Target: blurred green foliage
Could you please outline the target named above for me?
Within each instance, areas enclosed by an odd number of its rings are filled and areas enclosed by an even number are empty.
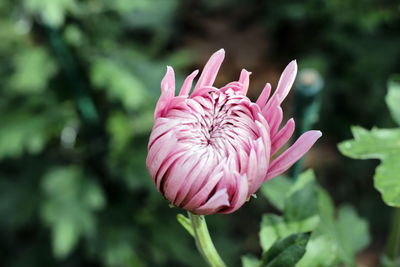
[[[384,112],[375,112],[384,109],[382,85],[400,64],[399,5],[394,1],[355,0],[341,1],[308,0],[300,2],[291,0],[277,1],[250,0],[240,4],[233,0],[209,1],[149,0],[1,0],[0,8],[0,264],[7,267],[40,266],[204,266],[192,239],[176,221],[177,210],[167,208],[167,204],[153,186],[145,168],[147,137],[152,125],[154,105],[159,95],[159,84],[167,64],[177,69],[178,84],[181,80],[180,71],[189,66],[194,55],[187,50],[191,43],[181,36],[192,32],[203,38],[206,34],[191,25],[198,15],[235,21],[238,35],[247,22],[260,25],[271,38],[270,51],[277,63],[298,57],[301,67],[318,68],[325,80],[321,119],[318,127],[336,141],[348,136],[348,126],[356,122],[366,126],[391,123]],[[355,253],[365,246],[367,226],[352,208],[342,206],[335,217],[332,201],[309,177],[297,186],[282,178],[277,184],[263,188],[263,192],[282,215],[269,214],[263,216],[262,232],[283,229],[275,239],[300,231],[314,231],[307,246],[315,255],[307,251],[302,260],[304,267],[311,261],[352,262]],[[228,264],[239,265],[239,254],[261,252],[255,236],[261,214],[268,210],[265,200],[258,198],[232,216],[211,217],[209,224],[217,245]],[[346,224],[359,225],[359,237],[349,241]],[[351,192],[360,188],[351,184],[355,179],[343,179],[347,181],[337,191]],[[363,177],[369,170],[362,166],[350,176]],[[243,260],[245,266],[251,266],[258,259],[247,257]],[[339,244],[344,244],[342,257],[337,256]],[[326,220],[329,229],[321,227],[321,218]],[[369,217],[374,209],[366,201]],[[346,194],[358,199],[366,199],[357,194]],[[299,209],[305,203],[319,204]],[[272,244],[263,240],[264,250]],[[286,196],[288,187],[293,198]],[[328,241],[334,236],[336,241],[332,244]]]
[[[367,246],[370,240],[368,224],[364,219],[360,218],[352,207],[347,205],[342,205],[335,216],[335,208],[332,200],[325,190],[316,183],[313,171],[307,171],[299,176],[298,180],[294,182],[285,177],[281,177],[266,182],[262,188],[262,192],[273,205],[284,214],[280,216],[273,214],[264,214],[262,220],[260,234],[259,233],[261,245],[264,251],[268,251],[276,240],[287,237],[296,233],[303,233],[312,232],[305,254],[296,265],[300,267],[335,266],[339,264],[346,264],[346,266],[355,266],[355,257],[357,253]],[[284,203],[284,206],[278,205],[274,203]],[[276,192],[282,192],[277,195]]]
[[[51,170],[44,176],[43,181],[44,202],[41,208],[41,216],[45,224],[51,228],[52,234],[52,240],[54,255],[58,258],[65,258],[76,246],[81,236],[89,236],[95,234],[96,226],[95,212],[104,208],[105,202],[104,195],[98,184],[82,173],[82,170],[75,165],[70,167],[57,167]]]

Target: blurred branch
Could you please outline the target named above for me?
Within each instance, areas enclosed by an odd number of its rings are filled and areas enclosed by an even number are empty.
[[[318,122],[321,102],[320,96],[324,84],[323,79],[318,71],[314,69],[305,69],[300,71],[298,79],[296,83],[295,108],[295,118],[297,125],[295,135],[296,139],[303,133],[311,129],[314,123]],[[301,159],[296,163],[292,169],[292,177],[296,178],[302,171],[304,163],[304,159]]]
[[[74,94],[77,102],[78,108],[82,116],[85,121],[91,124],[97,124],[99,118],[98,113],[94,104],[90,97],[85,85],[81,78],[78,70],[77,65],[62,36],[59,31],[49,27],[45,27],[52,47],[57,57],[65,75],[70,86],[74,90]]]
[[[388,237],[387,245],[384,258],[383,261],[383,266],[393,267],[398,266],[400,259],[400,208],[396,208],[394,209],[393,210],[393,215],[391,228]]]

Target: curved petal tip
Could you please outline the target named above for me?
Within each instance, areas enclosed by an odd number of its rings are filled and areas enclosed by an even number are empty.
[[[318,130],[313,130],[309,131],[309,132],[314,135],[316,139],[318,139],[322,136],[322,132]]]
[[[249,78],[252,73],[246,70],[247,69],[242,69],[239,80],[240,83],[242,83],[242,91],[244,95],[246,95],[249,87]]]
[[[214,82],[220,68],[225,56],[225,51],[224,49],[220,49],[211,56],[207,62],[201,74],[193,92],[194,92],[201,88],[205,86],[212,86]]]
[[[295,80],[297,72],[298,69],[296,60],[292,60],[286,67],[283,72],[280,78],[278,83],[277,88],[274,94],[278,97],[279,103],[281,103],[285,99],[289,92]]]
[[[220,54],[225,54],[225,50],[223,48],[219,49],[219,50],[215,52],[215,54],[219,53]]]
[[[171,66],[167,66],[167,70],[165,75],[161,82],[161,89],[162,91],[175,90],[175,76],[173,68]]]

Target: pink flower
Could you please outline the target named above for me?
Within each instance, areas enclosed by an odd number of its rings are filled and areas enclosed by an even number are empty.
[[[171,67],[167,67],[167,72],[161,83],[161,95],[157,104],[154,117],[155,121],[148,145],[147,167],[157,188],[172,204],[198,214],[230,213],[240,208],[251,195],[255,193],[264,182],[284,172],[305,154],[322,134],[318,131],[307,131],[288,149],[272,160],[273,155],[288,142],[294,131],[295,124],[293,119],[288,120],[284,126],[280,128],[283,116],[283,112],[280,106],[287,95],[295,79],[297,68],[296,61],[291,61],[282,74],[275,93],[270,97],[271,85],[267,83],[257,101],[253,103],[246,95],[248,89],[250,72],[242,70],[238,81],[232,82],[218,89],[213,84],[226,53],[222,49],[213,54],[205,66],[191,94],[192,83],[198,72],[197,70],[188,76],[182,86],[178,96],[175,96],[175,81],[174,72]]]

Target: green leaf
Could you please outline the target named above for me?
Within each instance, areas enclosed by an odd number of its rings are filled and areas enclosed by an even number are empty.
[[[313,171],[307,171],[300,175],[296,182],[290,190],[289,195],[285,201],[284,212],[285,220],[293,222],[299,221],[298,222],[306,220],[306,219],[317,215],[318,210],[317,203],[317,193],[315,185],[314,176]]]
[[[346,141],[339,144],[339,148],[342,153],[347,156],[358,159],[379,159],[383,162],[377,168],[374,178],[374,184],[376,188],[382,195],[384,201],[387,205],[395,207],[400,207],[400,174],[398,161],[400,163],[400,129],[373,129],[369,131],[360,127],[353,127],[352,129],[355,139]]]
[[[178,222],[187,230],[192,237],[195,237],[195,234],[191,224],[190,219],[185,216],[181,214],[178,214],[177,217]]]
[[[322,225],[328,225],[332,223],[333,223],[335,210],[334,204],[332,200],[327,191],[320,187],[318,187],[318,211]]]
[[[261,225],[261,229],[259,234],[260,242],[263,251],[267,251],[272,245],[275,241],[282,237],[286,237],[293,233],[286,225],[284,219],[280,216],[272,214],[263,215]]]
[[[137,0],[133,1],[125,0],[117,0],[113,1],[106,1],[107,8],[114,9],[120,12],[121,13],[126,13],[134,11],[149,10],[150,10],[154,7],[154,3],[144,0]]]
[[[17,157],[22,155],[23,153],[36,154],[43,150],[47,141],[52,137],[56,136],[61,130],[65,120],[64,115],[57,110],[52,109],[46,112],[34,113],[33,109],[21,109],[14,109],[12,113],[8,111],[0,112],[0,119],[2,123],[2,127],[0,129],[0,159],[8,157]]]
[[[66,41],[69,44],[76,47],[82,46],[85,40],[86,41],[84,33],[83,33],[77,25],[71,24],[67,24],[69,25],[65,27],[64,32],[63,34]]]
[[[352,158],[361,159],[384,159],[392,155],[400,153],[400,129],[380,129],[374,128],[370,131],[358,126],[352,127],[352,132],[354,136],[354,140],[349,140],[339,143],[339,150],[345,155]]]
[[[278,188],[280,195],[273,193],[267,188],[266,196],[272,196],[277,206],[281,205],[283,212],[283,217],[275,215],[264,215],[262,219],[261,228],[259,236],[261,245],[264,251],[268,250],[270,247],[277,239],[286,237],[292,234],[313,231],[317,226],[319,221],[317,199],[317,190],[316,190],[314,173],[311,171],[307,171],[300,175],[296,182],[289,187],[290,180],[283,182],[275,182],[272,186]]]
[[[39,15],[43,22],[48,25],[55,27],[59,27],[63,24],[65,19],[66,13],[71,12],[77,12],[77,3],[73,0],[24,0],[24,4],[27,9],[33,13]]]
[[[336,239],[332,239],[332,236],[335,236],[335,231],[334,205],[328,193],[318,186],[318,202],[319,224],[312,234],[307,246],[307,252],[298,264],[299,267],[310,267],[333,266],[335,261],[338,261],[338,243]]]
[[[123,151],[128,145],[132,138],[133,130],[132,122],[130,120],[127,116],[120,112],[114,112],[109,118],[107,122],[107,130],[111,138],[110,147],[111,152],[115,154],[115,153],[119,153]]]
[[[290,188],[292,187],[293,183],[289,178],[282,176],[280,176],[273,179],[269,180],[262,185],[261,190],[262,194],[266,197],[271,204],[279,210],[282,211],[284,207],[285,200]]]
[[[91,65],[91,80],[94,85],[101,89],[104,89],[110,98],[120,101],[127,110],[136,110],[146,102],[146,89],[142,81],[125,66],[114,60],[105,58],[99,58]]]
[[[241,257],[242,267],[259,267],[260,263],[260,260],[255,257],[251,255],[246,255]]]
[[[80,234],[81,234],[80,229],[76,227],[74,222],[69,220],[62,220],[55,224],[52,229],[52,233],[53,249],[55,256],[59,258],[63,258],[68,255],[71,251],[76,245],[79,240]]]
[[[298,261],[302,258],[306,251],[306,246],[310,236],[310,233],[303,233],[301,234],[294,234],[283,239],[276,241],[273,245],[268,251],[264,253],[260,266],[271,267],[284,267],[295,266]]]
[[[398,75],[389,80],[388,87],[388,92],[385,99],[393,118],[397,123],[399,126],[400,124],[400,75]]]
[[[395,207],[400,207],[400,153],[395,156],[386,159],[377,167],[374,178],[374,185],[377,190],[381,193],[384,201],[387,205]]]
[[[324,214],[321,214],[321,218],[319,226],[313,233],[307,247],[307,251],[305,255],[297,265],[299,267],[310,267],[333,266],[339,263],[346,263],[346,265],[353,266],[354,264],[356,254],[366,247],[370,240],[367,222],[359,217],[354,210],[354,209],[349,206],[344,206],[339,209],[337,221],[329,211]],[[327,201],[325,193],[321,194],[323,202]]]
[[[129,23],[131,27],[147,27],[151,28],[156,27],[161,27],[165,30],[169,28],[166,27],[171,20],[171,13],[175,10],[178,5],[178,0],[171,0],[167,1],[161,0],[153,0],[150,5],[147,0],[137,0],[133,1],[125,0],[119,0],[117,1],[107,1],[112,8],[116,8],[120,12],[130,12],[134,11],[135,16],[129,16]]]
[[[283,217],[273,214],[269,214],[262,217],[261,229],[259,235],[261,246],[263,249],[263,251],[267,251],[276,240],[287,237],[292,234],[312,231],[318,225],[319,219],[317,216],[313,216],[304,220],[300,221],[286,221]]]
[[[268,251],[274,243],[281,239],[297,233],[313,232],[307,246],[307,251],[303,257],[296,266],[305,267],[310,267],[333,266],[340,263],[353,264],[355,255],[367,245],[369,241],[368,226],[365,220],[359,218],[352,208],[345,206],[338,211],[338,219],[335,218],[335,210],[334,205],[328,193],[316,184],[313,172],[307,171],[301,175],[297,181],[290,187],[287,188],[284,200],[283,216],[271,214],[264,215],[262,220],[260,234],[260,241],[263,251]]]
[[[50,78],[53,77],[57,70],[57,66],[54,60],[48,54],[44,48],[38,47],[23,50],[19,53],[13,58],[15,71],[10,78],[10,87],[16,92],[24,94],[41,93],[45,91],[47,87],[47,84]]]
[[[93,234],[96,226],[95,221],[94,212],[103,208],[105,204],[105,200],[100,187],[92,180],[85,177],[81,169],[75,166],[59,167],[50,170],[43,179],[42,188],[45,198],[41,208],[41,216],[44,223],[50,227],[52,232],[52,242],[54,255],[58,258],[64,258],[70,254],[77,244],[81,236],[89,236]]]
[[[332,242],[332,239],[327,235],[322,235],[313,233],[308,243],[306,248],[306,252],[302,259],[297,263],[296,267],[325,267],[335,266],[334,262],[337,261],[338,248],[336,242]]]
[[[341,255],[344,260],[349,263],[354,262],[354,258],[356,254],[367,246],[370,240],[367,222],[359,217],[356,212],[352,207],[348,206],[341,206],[338,212],[338,217],[336,225],[337,229],[335,235],[338,240],[340,251],[339,255]]]

